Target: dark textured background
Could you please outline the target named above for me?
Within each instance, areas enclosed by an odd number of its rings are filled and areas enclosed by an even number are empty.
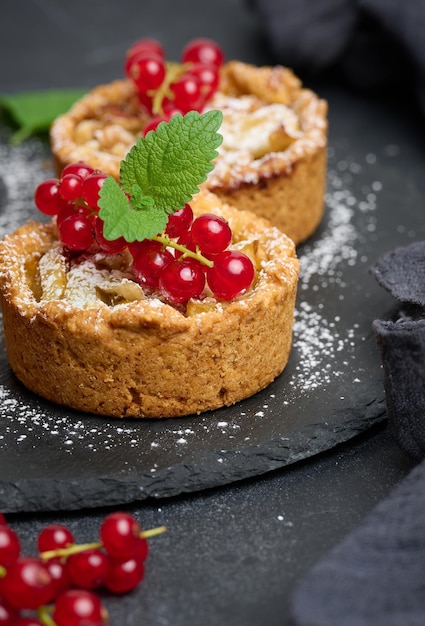
[[[407,474],[412,464],[393,442],[385,423],[328,452],[265,475],[207,491],[163,500],[149,500],[126,507],[147,527],[167,524],[168,533],[152,540],[145,581],[135,593],[120,599],[106,599],[113,626],[199,626],[258,626],[289,626],[288,605],[292,589],[312,564],[348,532]],[[121,76],[122,58],[129,43],[142,36],[155,36],[165,43],[169,57],[176,57],[186,40],[203,34],[221,42],[228,58],[236,57],[254,63],[272,62],[255,14],[249,11],[242,0],[217,0],[213,3],[198,0],[141,2],[134,0],[80,0],[69,3],[46,0],[17,0],[3,4],[0,22],[0,93],[63,86],[89,86]],[[376,177],[387,182],[379,198],[383,215],[376,238],[376,253],[385,252],[386,241],[405,244],[424,235],[422,213],[425,190],[423,179],[424,153],[417,119],[407,103],[369,98],[366,94],[352,93],[337,85],[319,82],[314,86],[330,103],[330,145],[348,155],[364,156],[388,145],[398,146],[398,158],[391,161],[378,159]],[[93,540],[107,508],[72,512],[9,515],[9,520],[21,535],[25,552],[34,550],[36,533],[46,521],[68,523],[79,541]],[[317,414],[326,420],[326,406],[317,405]],[[386,239],[386,228],[391,229],[390,238]],[[396,224],[405,226],[397,231]]]

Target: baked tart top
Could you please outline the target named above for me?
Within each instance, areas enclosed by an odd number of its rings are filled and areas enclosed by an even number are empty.
[[[0,276],[5,297],[14,300],[29,318],[39,312],[65,317],[75,310],[129,323],[181,324],[187,324],[189,319],[207,314],[220,316],[229,306],[237,309],[257,300],[282,297],[282,288],[287,284],[291,289],[299,273],[294,243],[266,220],[227,205],[203,186],[205,178],[211,169],[221,138],[218,132],[222,117],[220,111],[209,111],[203,114],[192,112],[184,116],[177,115],[140,140],[121,164],[121,183],[81,162],[65,167],[61,178],[44,180],[36,189],[35,200],[40,211],[54,217],[48,225],[28,224],[12,235],[5,237],[0,247]]]

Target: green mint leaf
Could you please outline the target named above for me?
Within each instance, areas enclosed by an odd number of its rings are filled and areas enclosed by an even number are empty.
[[[134,185],[140,187],[144,196],[151,196],[157,209],[169,214],[181,209],[199,190],[199,186],[207,179],[207,175],[214,167],[212,161],[217,155],[217,149],[222,141],[222,136],[217,132],[222,122],[222,112],[217,110],[212,110],[202,114],[192,111],[183,116],[179,114],[174,115],[168,123],[161,123],[154,132],[149,132],[145,138],[140,138],[121,163],[120,180],[123,189],[131,195]]]
[[[118,183],[112,177],[108,177],[104,182],[100,190],[98,204],[100,208],[99,215],[104,223],[104,235],[106,239],[113,240],[122,237],[129,243],[151,238],[164,230],[168,219],[167,214],[162,210],[158,210],[152,198],[139,196],[136,203],[134,198],[130,201]]]
[[[59,90],[50,90],[27,92],[23,92],[16,94],[0,96],[0,107],[4,108],[10,115],[19,128],[11,137],[11,143],[15,145],[32,135],[39,132],[48,131],[52,122],[60,115],[64,113],[80,98],[87,92],[87,89],[63,89]]]

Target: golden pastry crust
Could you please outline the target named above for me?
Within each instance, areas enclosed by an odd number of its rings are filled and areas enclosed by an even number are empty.
[[[312,91],[305,88],[290,69],[282,67],[258,67],[237,61],[231,61],[222,67],[219,91],[208,106],[221,109],[225,97],[229,112],[234,106],[233,115],[236,119],[244,113],[238,107],[247,100],[261,110],[257,130],[250,129],[254,146],[241,150],[221,150],[214,170],[206,183],[207,187],[226,201],[242,210],[249,210],[269,220],[298,244],[313,233],[322,219],[326,184],[327,116],[327,103]],[[133,85],[128,80],[118,80],[110,84],[96,87],[53,123],[50,135],[58,175],[66,164],[82,160],[118,179],[120,163],[139,136],[148,119],[145,111],[139,104]],[[232,144],[243,143],[243,136],[236,134]],[[257,155],[255,148],[255,140],[264,144]],[[269,124],[266,133],[263,126],[268,120]],[[270,127],[270,121],[274,117],[276,123]],[[227,138],[223,130],[224,144]]]
[[[246,212],[241,212],[224,204],[212,194],[200,193],[192,203],[195,214],[212,210],[228,219],[237,241],[256,247],[257,276],[255,284],[249,291],[232,302],[221,303],[211,299],[190,302],[185,313],[155,299],[146,298],[114,306],[101,302],[81,309],[59,299],[40,300],[39,259],[57,244],[56,225],[30,222],[0,241],[0,296],[9,362],[17,377],[31,390],[49,400],[81,411],[116,417],[160,418],[194,414],[232,404],[253,394],[265,387],[281,373],[287,362],[291,350],[293,318],[299,266],[293,242],[266,221]]]

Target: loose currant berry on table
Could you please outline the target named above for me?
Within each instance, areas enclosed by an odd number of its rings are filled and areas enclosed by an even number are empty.
[[[89,207],[98,210],[99,192],[107,175],[102,173],[98,173],[94,172],[83,179],[82,197]]]
[[[59,194],[59,179],[55,178],[50,178],[41,182],[36,188],[34,196],[35,203],[40,212],[46,215],[52,216],[55,215],[63,208],[67,205],[67,201]]]
[[[173,262],[174,256],[159,243],[151,240],[145,240],[146,242],[141,242],[137,250],[134,246],[131,250],[134,255],[132,268],[134,275],[140,284],[154,289],[158,288],[160,276],[167,266]]]
[[[100,537],[104,548],[111,557],[121,560],[125,560],[131,558],[141,533],[141,528],[136,519],[132,516],[124,512],[116,512],[107,516],[103,521],[100,528]]]
[[[88,549],[69,556],[67,560],[67,569],[73,586],[85,589],[95,589],[100,587],[104,584],[109,568],[109,561],[107,555],[99,549]]]
[[[183,63],[201,63],[218,67],[222,65],[224,60],[224,54],[220,46],[213,40],[206,38],[198,38],[190,41],[184,48],[182,54],[182,59]]]
[[[93,226],[90,221],[82,217],[81,218],[77,212],[76,214],[66,218],[58,224],[58,230],[60,239],[64,246],[73,251],[83,251],[88,249],[93,244],[94,240]]]
[[[182,260],[176,260],[169,264],[163,271],[160,276],[159,283],[159,287],[162,294],[169,302],[178,304],[187,302],[191,298],[196,298],[201,294],[205,286],[205,274],[201,265],[198,261],[190,258]]]
[[[224,251],[230,244],[232,237],[232,233],[228,222],[223,218],[214,214],[205,213],[196,218],[192,224],[191,235],[193,241],[200,249],[204,254],[215,254]]]
[[[189,204],[185,204],[184,207],[169,215],[167,225],[165,231],[168,236],[172,238],[176,238],[181,236],[190,229],[193,221],[193,212]]]
[[[11,626],[46,626],[41,621],[34,617],[21,617],[11,623]]]
[[[44,564],[37,559],[28,557],[22,557],[15,561],[8,569],[6,575],[2,580],[1,589],[1,593],[7,603],[13,607],[19,609],[36,609],[41,606],[48,604],[52,599],[54,595],[54,586],[50,573]]]
[[[53,619],[56,626],[82,626],[85,624],[92,626],[103,626],[107,621],[107,614],[101,603],[100,598],[91,591],[75,589],[66,591],[59,596],[56,600],[53,612]]]
[[[234,250],[227,250],[214,256],[214,263],[213,267],[207,269],[207,278],[208,284],[214,295],[218,299],[227,300],[231,300],[244,293],[251,285],[253,281],[255,273],[253,264],[249,257],[241,252]]]
[[[45,564],[46,568],[47,568],[52,579],[54,590],[54,598],[64,591],[71,587],[71,581],[65,560],[58,558],[50,558]]]
[[[135,558],[131,558],[126,561],[119,561],[111,558],[109,569],[106,575],[105,581],[105,585],[108,590],[116,594],[126,593],[136,588],[143,578],[144,576],[144,564]]]
[[[20,541],[16,532],[6,525],[0,525],[0,566],[7,568],[18,559],[20,552]]]
[[[19,615],[19,610],[12,607],[8,604],[4,598],[0,597],[0,626],[14,626]]]
[[[52,550],[61,549],[74,544],[74,537],[71,531],[66,526],[59,524],[51,524],[44,527],[39,533],[37,539],[37,547],[39,552],[41,553]]]

